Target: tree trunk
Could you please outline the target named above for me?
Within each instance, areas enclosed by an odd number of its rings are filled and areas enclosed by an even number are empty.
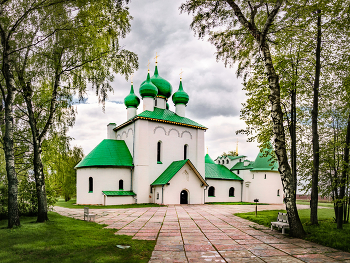
[[[29,120],[30,127],[31,127],[34,156],[33,160],[35,183],[36,181],[36,188],[38,203],[38,209],[37,222],[44,222],[48,220],[47,211],[48,213],[46,190],[45,183],[45,179],[43,170],[43,166],[41,158],[41,141],[39,137],[37,126],[33,110],[32,103],[32,91],[29,83],[25,84],[22,78],[22,86],[23,90],[24,98],[26,102]]]
[[[4,146],[6,166],[7,175],[8,183],[8,227],[11,228],[14,226],[19,226],[20,224],[18,205],[17,194],[18,196],[18,182],[17,175],[15,169],[14,147],[13,134],[14,127],[13,118],[14,120],[13,112],[14,90],[15,82],[9,66],[8,49],[8,45],[4,44],[6,50],[3,51],[3,62],[2,69],[3,75],[5,79],[7,95],[4,99],[5,103],[5,125]]]
[[[338,214],[337,219],[337,229],[342,229],[343,227],[343,214],[344,210],[343,206],[345,194],[346,182],[347,175],[349,167],[349,156],[350,136],[350,114],[349,112],[348,120],[346,138],[345,146],[344,147],[344,157],[343,168],[341,177],[340,181],[339,198]]]
[[[320,62],[321,50],[321,10],[317,10],[317,38],[316,55],[316,59],[315,78],[313,90],[314,93],[313,98],[312,123],[312,132],[313,154],[313,159],[312,182],[311,194],[310,209],[311,207],[310,218],[311,224],[318,224],[317,208],[318,206],[318,185],[319,163],[319,145],[318,126],[317,128],[318,122],[318,104],[319,90],[320,72],[321,66]]]
[[[290,236],[297,237],[301,237],[305,235],[305,233],[299,217],[296,205],[296,183],[289,164],[288,162],[283,121],[283,113],[281,108],[279,79],[272,64],[272,60],[269,48],[265,41],[260,41],[260,46],[265,62],[265,68],[267,72],[270,91],[269,99],[271,104],[271,114],[273,122],[273,130],[275,147],[275,151],[279,165],[279,171],[281,175],[281,178],[285,195],[286,207],[290,228]]]
[[[297,189],[297,162],[296,135],[296,83],[294,83],[294,87],[291,92],[291,125],[290,129],[291,143],[291,163],[292,173],[294,180],[295,185],[295,189]],[[297,75],[297,68],[296,70],[296,77]]]

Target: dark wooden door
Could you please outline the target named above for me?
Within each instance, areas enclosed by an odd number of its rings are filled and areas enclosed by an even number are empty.
[[[186,190],[182,190],[180,194],[180,204],[188,204],[188,194]]]

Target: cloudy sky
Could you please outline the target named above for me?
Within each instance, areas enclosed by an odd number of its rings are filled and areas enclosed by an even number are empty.
[[[245,124],[240,118],[241,103],[247,99],[242,88],[242,79],[236,79],[235,68],[225,68],[223,62],[216,62],[214,46],[205,40],[198,39],[190,28],[192,17],[186,14],[180,14],[179,7],[184,0],[132,0],[129,6],[130,13],[134,18],[131,24],[131,33],[122,41],[124,48],[136,53],[139,58],[139,69],[134,75],[134,86],[136,94],[140,97],[138,91],[141,82],[146,79],[148,61],[150,61],[150,70],[153,76],[155,62],[154,58],[157,52],[159,56],[158,61],[159,75],[171,82],[174,92],[178,89],[179,81],[179,74],[183,69],[183,88],[189,94],[190,100],[186,108],[186,117],[191,119],[209,128],[205,134],[205,143],[211,157],[215,158],[225,152],[236,149],[237,138],[239,143],[239,154],[246,155],[250,160],[254,160],[259,151],[256,143],[246,143],[247,138],[243,135],[236,135],[235,131],[244,128]],[[72,145],[82,146],[86,156],[101,140],[106,138],[106,127],[108,123],[114,122],[118,125],[126,121],[126,109],[124,105],[114,102],[122,102],[130,90],[130,83],[121,76],[117,76],[112,84],[115,93],[109,94],[109,100],[106,104],[105,113],[102,112],[102,106],[98,103],[93,91],[88,93],[88,99],[86,104],[76,105],[78,112],[75,126],[70,130],[69,135],[74,138]],[[170,98],[170,110],[176,111]],[[142,102],[137,112],[142,111]]]

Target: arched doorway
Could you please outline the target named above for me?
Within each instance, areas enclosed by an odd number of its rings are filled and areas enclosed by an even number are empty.
[[[180,204],[188,204],[188,192],[186,190],[182,190],[180,194]]]

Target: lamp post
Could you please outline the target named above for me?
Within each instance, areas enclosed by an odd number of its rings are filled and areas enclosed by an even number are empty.
[[[254,199],[255,205],[256,203],[255,212],[255,216],[257,216],[257,204],[259,201],[259,199]]]

